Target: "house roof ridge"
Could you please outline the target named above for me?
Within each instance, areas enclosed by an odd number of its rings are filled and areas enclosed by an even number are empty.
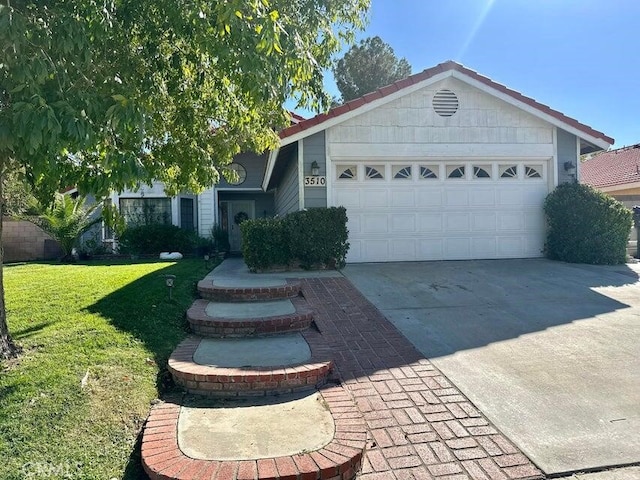
[[[605,151],[600,152],[596,155],[593,157],[586,160],[584,161],[586,162],[592,160],[597,157],[601,155],[606,154],[622,152],[631,150],[636,149],[640,149],[640,143],[634,143],[636,144],[626,145],[613,149],[612,149]]]
[[[450,71],[457,71],[494,89],[559,120],[586,134],[611,144],[615,142],[613,138],[554,109],[500,83],[462,64],[452,60],[448,60],[409,76],[331,109],[327,113],[322,113],[284,129],[279,134],[281,139],[283,139],[334,118],[355,110],[371,102],[385,97],[410,86],[433,77],[438,74]]]

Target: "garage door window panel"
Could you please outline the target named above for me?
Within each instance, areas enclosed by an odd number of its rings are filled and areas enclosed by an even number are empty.
[[[473,167],[473,178],[476,179],[491,179],[491,166],[489,165],[477,166],[477,165]]]
[[[543,169],[542,165],[525,165],[525,178],[530,179],[539,179],[543,178],[542,175]]]
[[[464,179],[465,177],[465,166],[463,165],[449,165],[446,167],[447,177],[449,179]]]
[[[365,178],[368,180],[384,180],[384,166],[365,166]]]
[[[337,165],[337,176],[338,180],[357,180],[357,167],[354,165]]]
[[[518,179],[518,172],[517,165],[512,165],[506,164],[508,165],[499,165],[499,175],[501,179]]]
[[[439,167],[435,165],[422,165],[424,166],[420,166],[420,178],[423,179],[438,179],[438,175]]]
[[[412,166],[405,166],[399,165],[401,166],[393,166],[392,171],[394,180],[407,180],[412,178]]]

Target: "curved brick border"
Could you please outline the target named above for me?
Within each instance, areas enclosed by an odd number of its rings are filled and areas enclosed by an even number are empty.
[[[219,461],[197,460],[186,456],[179,448],[177,426],[181,408],[178,401],[168,401],[153,407],[145,425],[142,442],[142,463],[145,471],[152,480],[339,480],[352,480],[360,468],[367,438],[367,432],[363,417],[348,394],[339,386],[320,388],[320,393],[327,404],[335,422],[335,432],[333,440],[320,450],[296,455],[255,460]]]
[[[313,330],[301,332],[311,349],[311,357],[307,362],[290,366],[266,367],[229,368],[205,366],[193,362],[193,356],[202,338],[190,336],[175,349],[168,362],[168,368],[176,383],[184,387],[189,393],[203,395],[210,397],[229,397],[258,396],[296,392],[314,389],[324,384],[333,366],[329,349],[319,333]]]
[[[230,287],[214,286],[212,278],[206,278],[198,282],[197,288],[200,294],[205,299],[223,302],[240,302],[270,300],[289,298],[298,296],[300,289],[300,283],[296,281],[288,281],[285,285],[270,287]]]
[[[304,299],[300,297],[289,298],[295,308],[295,313],[267,317],[249,318],[240,320],[221,317],[212,317],[206,314],[206,309],[210,301],[203,299],[196,300],[187,312],[187,318],[194,333],[205,337],[233,337],[272,334],[304,330],[309,327],[313,319],[313,313]]]

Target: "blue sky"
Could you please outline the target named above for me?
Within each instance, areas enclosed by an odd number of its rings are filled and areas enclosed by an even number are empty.
[[[615,138],[615,148],[640,142],[640,0],[372,0],[369,24],[359,38],[378,35],[393,47],[397,56],[407,58],[416,73],[449,59],[457,61],[470,68]],[[338,94],[332,75],[328,73],[325,86],[331,94]]]

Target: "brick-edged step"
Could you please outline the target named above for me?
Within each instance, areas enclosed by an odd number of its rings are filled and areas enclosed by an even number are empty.
[[[330,355],[331,350],[317,331],[309,329],[297,334],[293,333],[286,335],[300,335],[306,342],[310,351],[310,358],[289,365],[251,366],[235,366],[231,367],[207,365],[198,363],[193,359],[201,342],[214,341],[191,336],[182,342],[173,352],[168,363],[168,367],[176,383],[182,386],[190,393],[212,397],[250,397],[289,393],[314,389],[325,384],[333,365]],[[234,342],[242,342],[244,339],[227,339],[218,341],[228,342],[231,346]],[[266,337],[265,340],[272,339],[279,341],[279,337]]]
[[[232,337],[256,335],[265,335],[304,330],[309,327],[313,319],[313,313],[303,297],[294,297],[289,299],[281,299],[268,302],[288,304],[293,313],[279,313],[274,315],[262,316],[257,313],[260,309],[257,303],[252,302],[248,304],[236,303],[218,304],[210,305],[210,300],[200,299],[195,301],[187,312],[187,318],[194,333],[204,337]],[[229,316],[210,316],[207,310],[213,310],[213,307],[226,307]],[[230,317],[231,313],[241,313],[243,308],[250,308],[254,318],[237,315]]]
[[[304,447],[290,455],[268,458],[241,458],[230,460],[206,460],[188,457],[181,449],[179,443],[179,421],[182,408],[179,401],[168,401],[153,407],[145,425],[142,442],[142,463],[145,471],[152,480],[233,480],[352,480],[360,469],[367,439],[367,430],[362,416],[349,395],[341,386],[322,387],[319,392],[334,419],[335,431],[332,440],[321,448],[311,451],[305,451]],[[288,422],[288,416],[282,415],[282,422]]]
[[[199,282],[197,287],[200,296],[206,299],[221,302],[242,302],[271,300],[296,297],[300,291],[300,282],[296,281],[274,280],[270,282],[266,279],[257,279],[250,282],[247,281],[221,280],[208,277]]]

